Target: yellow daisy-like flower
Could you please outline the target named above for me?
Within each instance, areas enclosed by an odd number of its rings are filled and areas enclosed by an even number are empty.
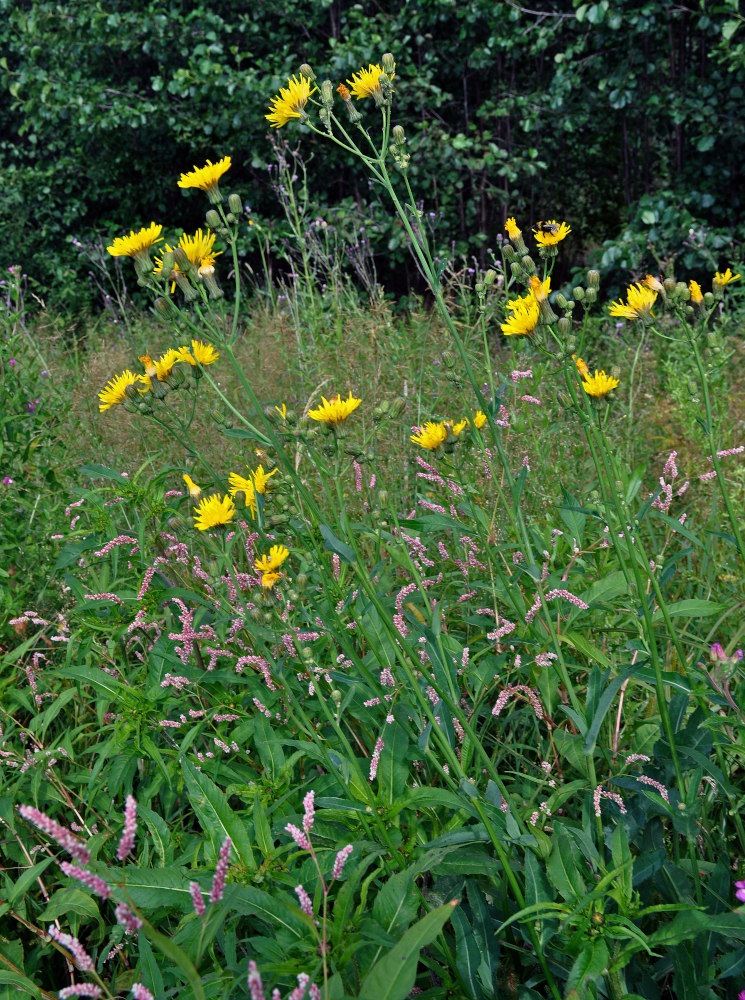
[[[317,91],[316,87],[311,88],[309,79],[301,75],[299,80],[293,75],[288,81],[287,88],[280,87],[279,95],[270,100],[270,113],[264,116],[274,128],[279,128],[286,124],[294,118],[303,120],[308,116],[304,110],[311,94]]]
[[[607,376],[604,371],[599,372],[596,370],[594,376],[587,376],[583,382],[584,391],[589,395],[595,398],[602,398],[610,391],[619,385],[619,380],[615,378]]]
[[[502,332],[506,335],[528,335],[532,334],[538,323],[540,313],[539,304],[533,295],[529,301],[516,303],[511,314],[508,318],[506,323],[501,325]]]
[[[430,450],[435,450],[441,446],[447,439],[447,428],[444,422],[436,423],[428,421],[419,428],[419,433],[411,435],[410,440],[424,448]]]
[[[143,365],[147,377],[151,379],[157,377],[157,370],[155,364],[150,356],[147,354],[138,358]]]
[[[175,364],[180,361],[179,351],[174,348],[169,348],[155,363],[156,372],[158,379],[162,381],[170,375]]]
[[[512,240],[519,238],[522,234],[520,228],[517,226],[515,217],[512,217],[507,219],[505,226],[505,230],[507,231],[509,239]]]
[[[193,366],[198,364],[204,366],[215,363],[219,359],[219,354],[211,344],[206,344],[201,341],[191,340],[191,352],[187,346],[181,346],[178,350],[178,361],[187,362]]]
[[[251,474],[251,476],[256,492],[263,495],[272,490],[274,484],[269,482],[270,477],[276,474],[278,470],[275,468],[269,472],[265,472],[261,463]]]
[[[214,164],[208,159],[205,166],[201,168],[194,166],[193,170],[187,173],[182,173],[178,183],[179,188],[197,188],[208,193],[218,186],[218,182],[222,176],[231,166],[231,156],[226,156]]]
[[[487,421],[487,417],[482,411],[478,410],[475,415],[473,420],[473,424],[477,429],[481,429],[485,425]]]
[[[468,424],[468,420],[464,419],[455,424],[450,421],[445,421],[446,430],[448,427],[452,432],[454,437],[458,437],[463,430]]]
[[[124,402],[127,397],[126,390],[129,385],[138,387],[138,391],[143,391],[140,387],[144,384],[147,385],[147,379],[139,374],[135,374],[130,370],[126,370],[119,375],[112,377],[103,389],[98,393],[99,403],[99,411],[103,412],[113,406]]]
[[[724,273],[716,272],[713,282],[715,289],[718,287],[721,288],[730,283],[740,278],[740,273],[733,275],[729,266]]]
[[[189,494],[192,500],[197,501],[202,497],[202,490],[191,478],[188,474],[184,474],[183,477],[185,483],[188,489]]]
[[[624,318],[630,320],[640,319],[644,320],[650,315],[657,296],[656,292],[649,288],[644,287],[640,282],[627,287],[627,302],[615,302],[608,307],[610,315]]]
[[[128,236],[116,237],[111,246],[106,248],[111,256],[123,256],[136,257],[142,255],[146,255],[151,247],[162,239],[160,235],[163,227],[152,222],[149,227],[143,227],[136,233],[132,230]]]
[[[360,405],[361,399],[354,398],[350,390],[347,400],[342,400],[340,394],[328,401],[323,395],[321,407],[308,411],[308,416],[312,419],[334,425],[338,424],[346,420],[351,413]]]
[[[700,284],[694,280],[689,281],[689,289],[692,301],[694,305],[701,305],[703,302],[703,295]]]
[[[275,405],[274,409],[278,412],[282,419],[282,420],[286,420],[287,416],[287,405],[284,403],[279,406]]]
[[[551,280],[550,276],[541,281],[534,276],[531,280],[530,288],[525,295],[512,300],[508,300],[507,305],[508,309],[513,310],[521,305],[526,306],[535,301],[539,302],[547,298],[551,291]],[[537,282],[536,287],[539,291],[534,291],[533,283],[534,279]]]
[[[263,574],[270,573],[277,571],[289,555],[288,549],[282,545],[273,545],[270,549],[269,555],[263,555],[256,559],[254,565],[255,571]]]
[[[250,510],[254,518],[257,512],[254,484],[252,480],[241,476],[232,472],[229,477],[229,493],[234,499],[238,492],[243,492],[246,505]]]
[[[572,355],[572,359],[575,360],[577,370],[582,378],[584,379],[589,377],[589,370],[586,364],[582,358],[576,355]]]
[[[262,591],[266,592],[272,589],[278,580],[282,578],[283,574],[279,572],[274,571],[270,572],[263,572],[261,578]]]
[[[546,223],[539,223],[543,228],[533,230],[536,242],[540,245],[546,247],[550,247],[554,246],[564,239],[571,232],[571,228],[563,221],[559,224],[554,220],[550,220]],[[555,232],[553,227],[557,227]]]
[[[196,527],[201,531],[230,522],[235,514],[235,507],[231,498],[227,495],[222,498],[218,493],[209,497],[202,499],[195,509],[194,522]]]
[[[384,71],[381,65],[375,64],[369,64],[367,68],[361,68],[358,72],[353,74],[352,80],[346,80],[350,86],[352,95],[358,99],[373,97],[378,104],[382,100],[384,95],[379,80],[380,76]],[[391,73],[390,80],[394,77],[396,73]]]
[[[664,293],[664,285],[660,279],[648,273],[642,283],[642,284],[656,293]]]

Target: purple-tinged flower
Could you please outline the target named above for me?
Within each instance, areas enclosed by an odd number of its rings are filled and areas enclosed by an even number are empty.
[[[209,898],[210,903],[214,904],[218,902],[222,899],[224,892],[226,875],[228,867],[230,854],[232,843],[230,838],[226,838],[221,847]]]
[[[342,877],[345,864],[353,849],[353,845],[347,845],[338,852],[335,859],[332,871],[332,879],[339,879]]]
[[[722,646],[718,641],[710,646],[710,656],[713,661],[727,661],[727,656]]]
[[[136,808],[137,804],[135,799],[132,795],[128,795],[125,802],[124,819],[124,831],[118,846],[117,853],[117,857],[119,861],[124,861],[134,847],[135,836],[137,827],[136,818]]]
[[[192,901],[195,911],[199,917],[204,917],[206,910],[206,908],[201,890],[199,884],[195,881],[191,881],[189,884],[189,888]]]
[[[82,971],[94,971],[95,967],[93,961],[79,941],[74,937],[61,931],[53,925],[48,928],[47,934],[70,952],[77,967]]]
[[[12,358],[13,359],[9,359],[9,364],[11,367],[16,366],[18,362],[14,359]]]
[[[381,752],[384,746],[384,741],[383,737],[379,737],[376,742],[370,762],[369,781],[371,782],[375,780],[377,773]]]
[[[287,824],[284,829],[290,833],[297,846],[305,850],[311,850],[311,844],[304,832],[293,824]]]
[[[735,886],[736,891],[735,895],[739,902],[745,902],[745,881],[736,881]]]
[[[66,828],[52,819],[35,807],[23,805],[18,808],[22,817],[47,834],[69,853],[75,859],[85,864],[90,863],[90,854],[86,847]]]
[[[303,829],[307,836],[313,827],[315,815],[314,802],[314,791],[312,790],[305,795],[303,802],[304,810],[303,825]]]
[[[304,973],[300,973],[297,977],[298,981],[298,987],[289,994],[288,1000],[302,1000],[305,996],[308,985],[310,981],[310,976]]]
[[[302,885],[298,885],[295,889],[295,892],[298,897],[301,911],[305,914],[311,917],[314,917],[314,913],[312,901],[309,895]]]
[[[142,927],[143,921],[130,910],[124,903],[120,903],[115,910],[115,915],[117,920],[125,929],[125,933],[132,935],[136,933]]]
[[[11,478],[12,477],[6,476],[2,479],[2,484],[7,485],[14,484],[15,482],[16,481]]]
[[[154,1000],[154,996],[152,992],[143,985],[144,984],[136,983],[131,986],[131,992],[136,1000]]]
[[[104,879],[90,871],[71,864],[63,860],[60,865],[61,869],[68,877],[76,879],[86,885],[95,893],[104,899],[108,899],[111,894],[111,889]]]
[[[248,984],[251,1000],[265,1000],[265,996],[262,979],[255,961],[250,960],[249,965]]]
[[[66,1000],[73,997],[100,998],[103,994],[101,988],[97,985],[85,983],[76,984],[60,989],[58,995],[61,1000]]]

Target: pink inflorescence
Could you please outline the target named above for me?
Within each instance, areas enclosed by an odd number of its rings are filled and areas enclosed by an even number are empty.
[[[293,824],[289,823],[285,826],[285,831],[289,832],[298,847],[305,850],[311,850],[311,844],[308,838],[303,831]]]
[[[81,944],[78,939],[61,931],[56,926],[50,926],[47,932],[51,938],[55,940],[69,951],[73,957],[76,966],[82,971],[94,971],[95,967],[93,961]]]
[[[540,720],[544,719],[545,715],[537,693],[530,687],[526,685],[508,685],[500,693],[492,710],[492,715],[497,718],[509,700],[516,695],[520,695],[529,702],[537,719]]]
[[[369,781],[374,781],[376,777],[381,753],[384,746],[384,742],[383,737],[379,737],[376,742],[370,762]]]
[[[295,892],[298,897],[301,911],[306,915],[314,919],[314,913],[312,901],[309,895],[302,885],[295,886]]]
[[[69,1000],[69,998],[78,997],[92,998],[94,1000],[103,996],[101,988],[95,984],[81,983],[60,989],[58,994],[59,1000]]]
[[[332,870],[332,879],[339,879],[342,877],[345,864],[353,850],[353,845],[347,845],[338,852],[336,856]]]
[[[95,893],[105,900],[111,895],[111,889],[104,879],[97,875],[87,870],[63,861],[60,865],[63,872],[69,877],[74,878],[87,886]]]
[[[143,985],[144,984],[136,983],[131,988],[131,992],[135,999],[136,1000],[154,1000],[154,996],[152,992]]]
[[[303,824],[303,830],[307,836],[314,825],[315,816],[314,799],[315,793],[311,789],[305,796],[303,802],[304,811]]]
[[[626,814],[626,807],[620,795],[616,793],[608,791],[601,786],[597,786],[593,794],[593,804],[596,817],[601,817],[601,799],[606,798],[614,802],[618,805],[619,809],[622,814]]]
[[[120,903],[115,910],[116,921],[124,927],[126,934],[133,935],[142,927],[142,920],[131,911],[124,903]]]
[[[645,775],[637,775],[635,780],[654,788],[667,803],[670,801],[667,789],[663,784]]]
[[[544,601],[547,602],[559,597],[563,598],[580,609],[587,610],[589,605],[565,589],[554,589],[545,594]],[[539,596],[526,614],[525,619],[526,623],[530,622],[541,607],[541,598]]]
[[[132,795],[128,795],[125,802],[124,819],[124,831],[118,846],[117,853],[118,860],[124,861],[134,847],[135,837],[137,827],[136,820],[136,801]]]
[[[199,884],[195,881],[191,881],[189,884],[189,889],[194,909],[198,916],[203,917],[206,911],[206,907],[202,893]]]
[[[67,829],[34,807],[23,805],[18,808],[22,817],[47,834],[69,853],[75,859],[85,864],[90,863],[90,853],[80,840]]]
[[[226,877],[232,843],[230,838],[225,838],[221,847],[212,885],[209,898],[210,903],[214,904],[218,902],[222,899],[224,893]]]

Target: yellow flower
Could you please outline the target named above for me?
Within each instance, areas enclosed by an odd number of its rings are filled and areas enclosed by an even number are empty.
[[[282,578],[283,574],[275,571],[262,573],[261,580],[262,590],[266,592],[272,589],[277,581]]]
[[[531,300],[526,302],[522,301],[516,302],[512,312],[508,318],[506,323],[501,325],[502,332],[506,335],[529,335],[534,331],[539,319],[539,304],[531,294]]]
[[[284,402],[280,407],[275,405],[274,409],[278,412],[282,419],[282,420],[286,420],[287,416],[287,406]]]
[[[650,314],[657,297],[657,293],[637,282],[627,288],[627,303],[620,301],[609,306],[610,315],[622,317],[631,320],[647,318]]]
[[[155,363],[156,373],[159,380],[163,380],[170,375],[175,364],[179,362],[180,358],[177,350],[173,348],[169,348]]]
[[[255,571],[265,574],[275,572],[289,556],[289,551],[284,545],[273,545],[270,549],[270,554],[261,556],[255,560],[254,567]]]
[[[132,230],[128,236],[116,237],[111,246],[107,247],[107,251],[113,256],[124,256],[135,257],[141,255],[146,255],[151,247],[162,239],[160,235],[163,227],[152,222],[149,227],[143,227],[136,233]]]
[[[245,504],[250,510],[254,518],[257,512],[257,506],[254,485],[251,479],[248,479],[234,473],[230,473],[229,478],[229,493],[234,499],[238,492],[243,492],[245,497]]]
[[[187,362],[193,366],[198,364],[204,366],[211,364],[217,361],[219,356],[211,344],[206,344],[201,341],[191,340],[191,353],[188,347],[183,346],[178,349],[178,361]]]
[[[521,229],[517,226],[515,217],[512,217],[507,219],[505,226],[509,239],[514,240],[521,236]]]
[[[700,284],[694,280],[689,281],[689,288],[692,302],[696,305],[701,305],[703,302],[703,296]]]
[[[299,80],[293,75],[288,81],[287,88],[280,87],[280,93],[270,101],[270,113],[264,116],[272,126],[278,128],[288,123],[291,119],[296,118],[302,120],[307,117],[304,109],[310,96],[317,88],[310,89],[310,80],[302,75]]]
[[[575,360],[577,370],[583,379],[589,377],[589,370],[586,364],[582,358],[576,355],[572,355],[572,359]]]
[[[273,488],[273,484],[269,483],[270,477],[276,474],[278,470],[275,468],[269,472],[265,472],[261,463],[250,475],[257,493],[264,495]]]
[[[179,188],[197,188],[204,191],[209,192],[216,188],[221,177],[231,166],[231,156],[226,156],[214,164],[208,159],[206,165],[201,168],[194,167],[191,172],[181,174],[178,184]]]
[[[664,293],[664,287],[660,279],[648,274],[645,278],[642,284],[656,293]]]
[[[602,398],[610,391],[619,385],[619,380],[612,377],[606,376],[604,371],[599,372],[596,370],[594,376],[587,376],[583,382],[583,387],[585,392],[595,398]]]
[[[130,370],[126,370],[119,375],[112,377],[103,389],[98,394],[99,402],[99,411],[103,412],[113,406],[124,402],[127,397],[126,390],[129,385],[136,386],[147,385],[147,379],[139,374],[135,374]]]
[[[143,365],[147,377],[151,379],[157,377],[157,370],[155,364],[150,356],[147,354],[138,358]]]
[[[334,425],[342,422],[361,404],[361,399],[354,398],[350,390],[347,400],[341,400],[340,394],[329,400],[322,396],[322,405],[316,409],[308,411],[308,416],[312,419]]]
[[[454,425],[451,421],[445,421],[445,426],[451,430],[453,434],[453,436],[457,438],[463,430],[468,424],[468,420],[464,419]]]
[[[189,494],[192,500],[197,501],[202,497],[202,490],[191,478],[188,474],[184,474],[183,479],[187,486]]]
[[[473,424],[477,429],[481,429],[485,425],[487,421],[487,417],[482,411],[478,410],[475,415],[473,420]]]
[[[358,72],[353,74],[352,80],[347,81],[351,88],[351,94],[359,100],[366,97],[373,97],[377,103],[381,101],[383,97],[383,93],[379,81],[380,75],[384,72],[381,66],[376,64],[369,64],[367,69],[361,68]],[[396,73],[391,73],[390,78],[392,80]]]
[[[550,276],[541,281],[534,276],[531,280],[530,288],[525,296],[519,297],[508,301],[507,306],[511,311],[521,305],[525,306],[529,305],[535,301],[539,302],[547,298],[551,291],[551,281]],[[533,284],[534,279],[535,280],[538,291],[534,291]]]
[[[559,224],[554,220],[550,220],[546,223],[539,223],[539,228],[533,230],[534,235],[537,243],[545,247],[555,246],[559,242],[565,238],[571,232],[571,228],[563,221]],[[556,231],[552,230],[556,227]]]
[[[729,283],[734,281],[740,278],[740,273],[733,275],[729,266],[724,273],[716,272],[713,282],[715,290],[723,287]]]
[[[197,506],[194,518],[196,527],[201,531],[230,522],[235,514],[235,509],[233,501],[229,496],[221,497],[218,493],[207,498],[203,498]]]
[[[440,447],[447,439],[447,428],[444,422],[436,423],[429,421],[419,428],[419,433],[411,435],[410,440],[424,448],[430,450],[434,450]]]

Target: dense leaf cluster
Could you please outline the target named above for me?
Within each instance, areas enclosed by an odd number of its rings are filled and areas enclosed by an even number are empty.
[[[396,117],[409,133],[413,178],[442,238],[442,253],[484,254],[510,214],[525,220],[567,217],[574,227],[578,259],[608,235],[623,232],[622,246],[603,263],[628,270],[682,254],[685,268],[718,263],[717,254],[731,239],[743,209],[742,165],[745,141],[740,125],[745,67],[737,0],[712,4],[629,0],[566,4],[548,0],[495,6],[491,0],[357,3],[255,0],[197,5],[179,0],[134,0],[125,4],[92,0],[67,6],[51,0],[0,0],[0,101],[1,238],[7,264],[22,263],[44,296],[52,289],[58,304],[79,305],[81,262],[68,244],[72,235],[112,234],[156,220],[185,230],[203,223],[197,200],[185,201],[175,182],[181,170],[229,153],[234,159],[231,181],[250,201],[253,211],[273,221],[278,211],[267,167],[272,155],[265,116],[268,100],[304,60],[337,82],[390,49],[398,59]],[[319,206],[344,200],[349,210],[363,203],[376,222],[380,273],[394,292],[416,282],[402,232],[344,156],[318,144],[300,125],[282,130],[325,166],[309,172]],[[372,101],[366,101],[366,123],[377,129]]]

